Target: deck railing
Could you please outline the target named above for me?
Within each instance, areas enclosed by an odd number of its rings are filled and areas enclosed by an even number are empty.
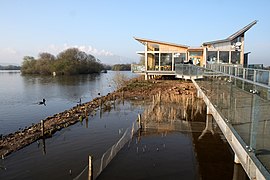
[[[270,86],[270,72],[269,70],[255,69],[249,68],[245,68],[241,66],[233,65],[215,64],[208,64],[207,63],[206,68],[211,69],[215,71],[217,71],[238,77],[255,82]]]
[[[228,127],[224,132],[225,137],[229,137],[229,143],[235,145],[236,140],[232,140],[232,136],[231,132],[235,135],[243,150],[237,149],[236,150],[239,154],[240,162],[246,162],[245,167],[256,166],[261,172],[266,179],[269,179],[270,166],[269,159],[270,145],[269,141],[270,135],[269,129],[270,115],[270,87],[266,85],[239,77],[233,75],[233,72],[227,72],[233,69],[240,70],[244,68],[229,68],[225,66],[214,66],[217,68],[224,68],[224,69],[219,70],[225,74],[215,73],[211,76],[204,76],[204,78],[196,83],[207,97],[211,103],[228,126]],[[252,162],[247,160],[243,152],[247,152]],[[253,168],[249,173],[249,177],[255,177]],[[218,115],[214,113],[215,116]]]
[[[146,69],[145,66],[146,65],[135,64],[131,64],[131,71],[134,73],[144,73]]]
[[[177,64],[176,63],[175,68],[176,75],[181,76],[181,75],[186,76],[191,76],[189,77],[196,76],[202,76],[204,73],[205,69],[198,66],[193,65],[189,64]]]

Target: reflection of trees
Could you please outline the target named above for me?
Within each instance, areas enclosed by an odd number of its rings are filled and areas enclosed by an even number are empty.
[[[95,97],[97,96],[100,85],[100,80],[96,80],[99,75],[97,74],[92,74],[91,75],[87,75],[65,76],[55,76],[57,77],[49,76],[40,76],[30,75],[22,76],[24,89],[26,95],[37,96],[34,98],[41,98],[38,96],[46,97],[50,97],[54,96],[63,99],[74,99],[71,101],[77,101],[88,93],[88,96]]]

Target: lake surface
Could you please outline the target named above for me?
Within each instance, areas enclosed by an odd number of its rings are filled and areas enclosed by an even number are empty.
[[[0,71],[0,134],[8,134],[26,126],[30,126],[32,123],[36,123],[45,118],[52,115],[63,111],[76,105],[81,97],[82,103],[86,102],[98,96],[98,92],[101,95],[105,95],[115,89],[113,81],[116,72],[112,71],[105,73],[89,75],[65,76],[22,76],[19,71]],[[124,71],[126,72],[120,72],[129,77],[135,76],[130,72]],[[44,98],[46,99],[46,106],[37,104]]]
[[[111,154],[109,150],[125,137],[125,132],[133,126],[137,118],[138,113],[143,114],[141,119],[145,119],[145,129],[137,133],[119,152],[97,179],[190,179],[247,179],[242,167],[233,163],[233,155],[226,141],[214,121],[208,121],[203,104],[198,101],[193,101],[174,95],[168,98],[165,94],[161,102],[122,101],[118,100],[114,108],[105,112],[99,109],[90,115],[88,120],[84,120],[55,133],[51,138],[41,139],[22,149],[0,160],[0,179],[77,179],[87,179],[88,155],[93,157],[94,170],[98,170],[100,166],[96,166],[105,157],[103,153]],[[76,105],[80,98],[85,102],[97,97],[99,92],[102,96],[114,90],[112,79],[116,72],[108,72],[108,74],[61,77],[22,76],[18,73],[12,73],[0,72],[0,101],[0,111],[1,115],[0,128],[2,134],[6,134],[40,121],[46,117],[70,108]],[[213,134],[203,132],[207,124],[213,128]],[[47,100],[46,106],[36,104],[44,98]],[[131,76],[131,72],[124,72],[126,76]]]

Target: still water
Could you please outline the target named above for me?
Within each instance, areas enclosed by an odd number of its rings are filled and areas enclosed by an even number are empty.
[[[76,105],[81,97],[82,103],[86,102],[98,96],[98,94],[105,95],[115,89],[113,79],[116,73],[112,71],[108,71],[108,73],[89,75],[67,76],[22,76],[19,71],[0,71],[0,134],[5,135],[18,130],[34,123],[40,122],[40,120],[52,115],[70,108]],[[44,98],[46,99],[46,106],[37,104]],[[120,72],[129,77],[134,76],[131,72]]]
[[[165,95],[161,97],[156,97],[157,102],[128,102],[118,101],[112,110],[106,112],[99,110],[94,114],[90,115],[88,119],[57,132],[50,138],[38,141],[10,155],[4,159],[0,159],[0,179],[78,179],[87,179],[88,155],[93,157],[94,165],[93,169],[100,169],[94,164],[102,159],[105,152],[119,142],[125,134],[125,130],[130,128],[136,120],[138,113],[141,113],[146,127],[134,136],[116,156],[98,178],[103,179],[223,179],[246,179],[243,169],[233,164],[233,156],[227,142],[222,138],[222,134],[214,122],[207,119],[202,102],[174,95],[170,97]],[[5,134],[35,123],[48,116],[62,111],[76,105],[80,98],[85,102],[97,96],[106,94],[114,89],[112,79],[116,75],[113,71],[106,74],[64,77],[52,77],[22,76],[18,73],[0,73],[1,84],[0,89],[0,106],[1,118],[0,123],[1,133]],[[37,104],[44,98],[46,99],[46,106]],[[212,128],[214,133],[205,132],[205,128]],[[128,71],[125,75],[131,75]]]

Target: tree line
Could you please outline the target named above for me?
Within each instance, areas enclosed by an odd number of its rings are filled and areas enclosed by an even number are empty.
[[[131,64],[116,64],[112,66],[111,69],[111,70],[116,71],[131,71]]]
[[[92,55],[79,50],[78,48],[70,48],[61,52],[56,56],[46,52],[43,52],[39,54],[37,59],[31,56],[24,56],[23,61],[21,68],[22,74],[33,74],[48,75],[54,73],[62,75],[69,75],[84,74],[99,73],[103,69],[104,69],[103,65],[100,60],[96,58]]]
[[[21,67],[20,66],[10,65],[4,66],[0,65],[0,70],[20,70]]]

